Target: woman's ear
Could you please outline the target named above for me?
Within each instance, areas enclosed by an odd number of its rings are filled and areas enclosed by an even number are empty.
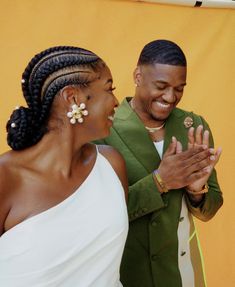
[[[78,87],[71,86],[67,86],[63,88],[60,93],[64,101],[70,105],[77,104],[83,103],[86,102],[86,98],[87,98],[82,90]]]
[[[69,104],[71,105],[74,104],[75,100],[75,87],[71,86],[65,86],[60,92],[60,94],[63,100],[64,101]]]

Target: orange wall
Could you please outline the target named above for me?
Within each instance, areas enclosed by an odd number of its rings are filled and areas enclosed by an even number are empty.
[[[233,272],[235,255],[234,250],[235,242],[234,225],[235,219],[233,211],[235,166],[235,150],[232,145],[235,140],[234,124],[235,106],[235,82],[234,78],[235,72],[235,10],[223,9],[196,8],[135,2],[131,1],[95,0],[1,0],[0,19],[0,52],[1,74],[0,81],[1,85],[0,102],[0,152],[6,151],[7,147],[5,140],[5,123],[14,107],[20,104],[24,104],[21,93],[20,86],[21,75],[27,63],[34,54],[50,46],[59,45],[75,45],[91,49],[105,59],[113,72],[114,80],[117,87],[116,94],[120,100],[125,96],[133,94],[134,88],[132,80],[132,73],[139,53],[145,43],[158,38],[166,38],[177,42],[184,50],[188,59],[188,84],[180,106],[187,109],[203,115],[209,122],[214,135],[216,146],[222,146],[223,150],[222,158],[217,166],[219,181],[224,192],[225,203],[215,218],[206,223],[197,222],[200,237],[205,259],[206,270],[209,287],[234,286],[235,277]]]

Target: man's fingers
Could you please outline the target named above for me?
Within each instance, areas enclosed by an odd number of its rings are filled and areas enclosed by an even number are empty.
[[[183,148],[182,149],[182,145],[181,142],[177,141],[176,148],[176,153],[181,153]]]
[[[218,148],[215,152],[214,149],[210,149],[208,150],[210,154],[213,154],[210,156],[206,156],[208,157],[202,158],[207,155],[203,153],[201,153],[197,154],[189,160],[187,164],[189,164],[191,165],[187,167],[185,173],[190,175],[191,174],[197,173],[201,171],[203,173],[199,173],[199,176],[204,174],[210,174],[212,170],[219,160],[220,157],[222,152],[222,148]],[[210,159],[213,157],[213,160]]]
[[[205,130],[203,134],[203,138],[202,143],[205,145],[209,146],[209,131],[207,130]]]
[[[205,168],[196,172],[195,172],[188,176],[187,181],[187,185],[189,185],[195,182],[196,181],[201,179],[204,178],[204,177],[209,175],[211,171],[211,169],[209,166]]]
[[[201,155],[207,154],[208,157],[210,155],[209,151],[206,146],[200,145],[201,146],[194,145],[193,147],[189,149],[178,154],[177,155],[177,159],[182,161],[190,159],[195,155],[201,153],[203,154]]]
[[[192,148],[194,144],[194,127],[191,127],[188,132],[188,149]]]
[[[202,145],[202,138],[203,126],[201,125],[199,125],[196,130],[195,137],[196,144],[201,145]]]
[[[170,155],[172,155],[176,153],[177,140],[173,135],[172,140],[172,142],[171,143],[167,149],[164,155],[164,157],[166,157]]]
[[[196,132],[194,128],[195,127],[191,127],[188,132],[188,149],[190,149],[194,147],[194,145],[204,145],[209,146],[209,131],[207,130],[206,129],[203,133],[203,126],[201,125],[199,125],[196,130]],[[194,131],[195,131],[195,135],[194,136]]]
[[[186,173],[190,174],[198,171],[202,170],[211,165],[211,163],[208,157],[202,160],[195,161],[189,165],[186,169]]]
[[[214,167],[216,165],[220,158],[222,152],[222,148],[220,147],[215,151],[214,158],[211,163],[212,167]],[[211,160],[211,157],[210,158]]]
[[[222,151],[222,149],[223,148],[219,147],[216,152],[216,154],[218,158],[219,159],[221,155]]]

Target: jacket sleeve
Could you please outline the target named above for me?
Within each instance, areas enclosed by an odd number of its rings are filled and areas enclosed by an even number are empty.
[[[142,178],[129,187],[128,202],[128,208],[129,220],[132,221],[149,213],[151,213],[165,207],[164,196],[158,191],[152,175],[153,174],[150,174]]]
[[[188,196],[186,196],[186,200],[188,207],[189,210],[194,216],[203,221],[207,221],[211,219],[216,213],[223,203],[223,198],[222,193],[219,186],[217,178],[216,170],[214,168],[211,175],[208,180],[208,185],[209,189],[208,193],[206,193],[201,203],[196,207],[194,207],[190,200]],[[214,147],[214,143],[210,128],[206,121],[201,117],[200,116],[201,122],[203,125],[204,129],[207,129],[210,133],[210,147]]]
[[[165,207],[165,196],[161,194],[158,190],[156,185],[154,181],[152,173],[149,174],[138,161],[130,159],[131,154],[128,148],[120,139],[117,133],[113,129],[111,136],[105,139],[94,142],[97,144],[103,144],[110,145],[117,149],[123,156],[126,162],[127,169],[128,175],[129,186],[128,201],[127,206],[128,210],[129,220],[132,221]]]

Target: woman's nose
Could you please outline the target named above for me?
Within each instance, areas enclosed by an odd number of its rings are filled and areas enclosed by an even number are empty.
[[[114,96],[114,106],[117,107],[119,106],[119,102],[117,98]]]

